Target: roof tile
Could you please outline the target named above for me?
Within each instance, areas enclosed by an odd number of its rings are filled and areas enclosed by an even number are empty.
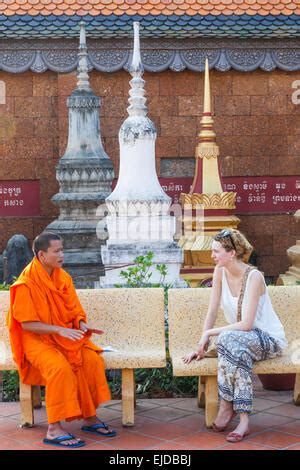
[[[145,15],[150,14],[154,15],[162,12],[166,15],[170,15],[174,14],[182,15],[181,11],[188,16],[199,15],[205,16],[211,13],[217,16],[220,12],[225,15],[231,14],[227,10],[233,11],[235,15],[240,15],[246,12],[250,15],[258,14],[265,16],[270,12],[274,15],[283,14],[287,16],[293,13],[300,14],[300,5],[299,0],[100,0],[5,0],[0,2],[0,12],[6,16],[10,16],[14,14],[29,14],[33,16],[38,14],[47,15],[52,12],[58,16],[64,14],[72,15],[77,14],[82,16],[88,14],[95,16],[101,13],[107,16],[109,11],[118,16],[124,14],[133,15],[137,13],[140,15]]]

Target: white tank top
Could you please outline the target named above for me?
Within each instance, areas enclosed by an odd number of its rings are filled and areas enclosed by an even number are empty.
[[[242,311],[241,315],[243,320],[248,302],[249,281],[253,272],[259,272],[263,279],[265,287],[265,293],[261,295],[259,301],[255,318],[253,328],[258,328],[268,333],[268,334],[279,342],[281,348],[287,347],[287,342],[283,326],[273,308],[267,289],[263,275],[256,269],[252,269],[249,274],[247,281],[242,306]],[[229,324],[237,322],[237,313],[238,297],[234,297],[231,292],[228,284],[225,272],[225,268],[222,268],[222,283],[221,306],[224,312],[224,316]]]

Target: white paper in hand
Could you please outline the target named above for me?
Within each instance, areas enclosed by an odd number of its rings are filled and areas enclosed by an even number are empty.
[[[108,345],[108,346],[103,347],[103,351],[106,352],[118,352],[118,350],[113,348],[113,347]]]

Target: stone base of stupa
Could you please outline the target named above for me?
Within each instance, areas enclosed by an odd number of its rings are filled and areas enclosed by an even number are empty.
[[[182,251],[175,242],[133,242],[129,243],[108,244],[102,247],[101,253],[102,257],[102,261],[105,268],[105,277],[100,277],[99,282],[95,283],[95,288],[108,288],[115,287],[116,284],[121,285],[126,285],[126,279],[120,276],[120,272],[126,270],[129,266],[125,265],[134,265],[133,260],[138,256],[146,256],[149,252],[153,252],[153,265],[149,270],[152,274],[150,281],[152,283],[157,283],[161,282],[161,274],[154,268],[158,264],[165,264],[167,267],[167,275],[164,280],[164,284],[170,284],[174,287],[187,287],[186,283],[179,276],[181,266],[183,259],[183,255]]]

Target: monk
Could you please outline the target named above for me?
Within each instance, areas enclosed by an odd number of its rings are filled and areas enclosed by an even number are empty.
[[[62,239],[57,235],[49,232],[44,232],[34,239],[33,250],[36,257],[28,264],[10,290],[10,309],[8,315],[8,325],[13,356],[18,366],[21,381],[25,384],[34,385],[45,385],[46,408],[49,425],[46,438],[42,441],[46,444],[68,447],[81,447],[86,443],[63,429],[61,421],[84,419],[83,431],[99,434],[109,437],[115,436],[116,432],[98,418],[96,412],[98,405],[112,398],[111,397],[105,375],[104,363],[100,354],[102,349],[94,345],[90,340],[92,333],[102,334],[103,330],[94,330],[87,322],[86,315],[79,301],[70,275],[61,268],[64,259]]]

